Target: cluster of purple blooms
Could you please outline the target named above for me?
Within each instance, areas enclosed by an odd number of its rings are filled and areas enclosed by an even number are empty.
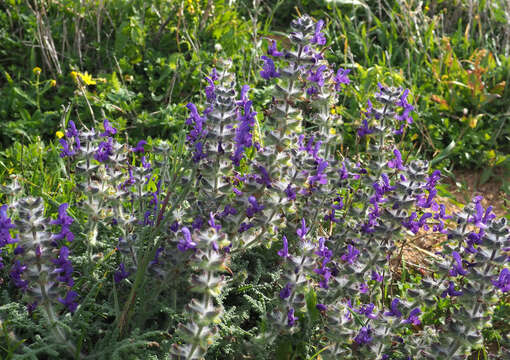
[[[479,329],[483,312],[493,305],[484,305],[484,295],[510,291],[510,271],[506,266],[496,267],[494,261],[503,258],[498,247],[509,238],[506,224],[497,223],[491,207],[484,209],[479,197],[460,214],[447,214],[445,206],[439,203],[436,186],[442,174],[436,170],[429,174],[427,163],[406,159],[395,145],[395,137],[403,136],[405,127],[413,123],[413,106],[408,102],[409,90],[387,87],[379,83],[375,99],[367,103],[357,135],[366,140],[368,154],[353,161],[346,157],[339,161],[336,156],[336,139],[329,131],[335,120],[330,113],[330,107],[349,83],[350,69],[331,69],[319,48],[326,44],[323,21],[315,22],[307,16],[294,20],[289,38],[298,50],[279,50],[276,41],[272,41],[262,59],[261,78],[275,82],[275,96],[265,118],[267,128],[258,144],[253,137],[256,115],[247,84],[236,94],[234,77],[228,73],[228,67],[213,70],[206,78],[204,111],[192,103],[186,105],[189,111],[187,140],[196,172],[193,191],[187,200],[191,205],[184,216],[170,217],[169,233],[177,252],[172,259],[176,265],[190,260],[201,273],[191,269],[193,288],[202,294],[202,300],[192,300],[190,307],[195,313],[180,334],[192,344],[201,336],[196,321],[208,323],[197,309],[208,309],[212,313],[222,311],[211,304],[210,296],[224,285],[216,274],[227,253],[241,251],[246,243],[251,246],[266,245],[265,240],[280,238],[283,246],[276,251],[285,268],[278,294],[281,303],[269,317],[278,333],[293,334],[314,318],[308,305],[310,293],[314,294],[314,308],[329,328],[321,335],[332,344],[327,350],[333,357],[387,359],[400,355],[408,359],[433,357],[442,352],[457,354],[469,346],[456,339],[444,351],[439,344],[452,336],[452,331],[446,330],[427,343],[405,337],[404,333],[420,334],[423,327],[421,314],[439,298],[448,298],[461,304],[461,315],[474,314],[470,329]],[[392,280],[391,262],[395,258],[396,242],[405,232],[413,234],[424,232],[444,235],[449,242],[438,257],[437,277],[427,280],[435,285],[388,297],[382,292]],[[118,147],[114,138],[118,131],[105,119],[103,133],[93,135],[92,143],[70,122],[66,138],[61,140],[62,156],[76,156],[86,145],[96,161],[107,165],[115,159]],[[152,166],[143,156],[140,169],[127,165],[128,178],[116,186],[122,191],[149,182]],[[54,263],[58,280],[72,286],[68,247],[62,246]],[[157,190],[149,195],[152,199],[140,222],[141,226],[154,226],[160,203],[158,199],[163,185],[158,181]],[[206,345],[196,347],[174,346],[174,354],[189,358],[206,352]],[[148,267],[164,267],[169,253],[159,244]],[[127,278],[135,271],[123,260],[114,274],[115,283]],[[57,240],[73,240],[60,214],[54,224],[63,226]],[[132,247],[128,234],[124,234],[117,247],[123,255]],[[130,152],[144,154],[146,142],[141,140]],[[24,264],[17,263],[15,270],[21,285]],[[77,294],[70,292],[60,301],[67,306]],[[306,129],[304,111],[309,121],[317,130]],[[10,229],[11,223],[2,219],[0,229]],[[311,106],[298,104],[304,98],[310,99]],[[481,286],[476,276],[483,276],[486,280]],[[13,240],[2,234],[5,243]]]
[[[132,214],[132,217],[144,218],[136,221],[143,226],[153,226],[158,213],[160,204],[159,197],[161,189],[161,178],[157,182],[155,191],[147,192],[142,189],[152,178],[152,165],[145,156],[147,141],[141,139],[134,147],[127,149],[115,141],[115,136],[118,132],[106,118],[103,122],[103,132],[98,132],[94,129],[82,131],[78,131],[73,121],[69,121],[66,139],[61,139],[61,157],[68,157],[85,160],[86,165],[82,165],[86,170],[90,169],[90,173],[85,175],[83,188],[87,189],[96,188],[87,194],[89,200],[93,205],[95,197],[99,202],[109,201],[104,194],[94,194],[102,187],[90,180],[92,173],[97,168],[92,164],[93,160],[104,165],[109,176],[110,185],[123,197],[131,197],[131,203],[134,204],[138,194],[142,194],[143,200],[147,202],[147,207],[142,214]],[[126,242],[129,237],[125,230],[132,224],[132,220],[115,217],[110,221],[115,225],[120,226],[123,233],[119,240],[118,246],[123,260],[118,264],[118,269],[114,274],[114,280],[118,283],[127,278],[132,274],[131,268],[135,268],[134,264],[127,271],[125,262],[135,255],[133,249],[125,251],[124,246],[131,246]],[[139,167],[133,166],[125,152],[133,154],[140,154]],[[64,226],[59,238],[66,237],[68,241],[72,241],[72,233],[66,233]],[[158,258],[162,250],[156,252],[156,258],[149,264],[153,268],[159,265]],[[88,207],[85,211],[92,212],[101,210]],[[59,215],[59,220],[51,223],[57,224],[63,221]],[[127,258],[123,256],[123,252],[129,254]],[[117,171],[123,168],[124,172],[118,173]],[[133,186],[137,187],[136,191],[132,191]],[[117,207],[119,203],[113,199]],[[137,260],[131,259],[132,264]],[[125,211],[120,209],[120,213]],[[90,214],[95,218],[95,214]]]
[[[33,278],[39,276],[40,267],[39,263],[47,258],[51,264],[51,272],[48,278],[44,278],[46,282],[45,286],[50,289],[57,283],[65,284],[66,293],[64,297],[57,297],[58,302],[62,303],[70,312],[74,312],[78,305],[76,301],[78,294],[72,290],[74,283],[73,276],[73,266],[69,258],[70,250],[66,244],[74,240],[74,235],[70,229],[73,220],[67,213],[68,204],[64,203],[59,206],[57,219],[49,221],[42,218],[36,218],[41,215],[28,209],[22,213],[27,212],[33,219],[26,219],[33,224],[41,224],[44,230],[51,225],[60,226],[60,231],[51,235],[48,248],[43,245],[46,234],[42,233],[38,236],[42,238],[38,243],[31,243],[29,239],[32,234],[19,234],[23,231],[28,231],[23,226],[19,229],[13,224],[7,214],[7,205],[3,205],[0,209],[0,220],[2,243],[19,243],[12,253],[15,257],[9,275],[14,285],[25,292],[31,287],[41,286]],[[41,301],[49,301],[49,299],[41,298],[34,296],[33,302],[28,304],[28,311],[32,313]],[[15,240],[11,235],[12,230],[19,230]],[[57,254],[55,258],[50,257],[56,250]],[[23,206],[23,199],[18,203]],[[25,276],[28,271],[30,276]],[[34,201],[27,199],[29,203]]]
[[[363,115],[362,125],[357,132],[360,138],[374,136],[374,141],[382,137],[383,143],[377,144],[372,163],[368,161],[364,167],[358,161],[355,165],[343,160],[337,173],[347,191],[336,192],[327,214],[322,218],[333,227],[359,237],[340,245],[337,237],[320,236],[313,246],[304,217],[294,234],[284,233],[282,240],[283,247],[276,252],[289,266],[289,275],[285,278],[278,296],[283,302],[287,328],[292,329],[299,324],[299,296],[316,287],[318,296],[325,301],[316,303],[316,309],[327,318],[334,318],[335,301],[329,297],[328,292],[339,294],[339,287],[354,289],[348,302],[360,301],[360,308],[349,307],[353,313],[364,315],[376,325],[366,322],[351,336],[362,352],[374,347],[377,340],[383,360],[389,358],[394,349],[377,336],[375,330],[388,317],[400,320],[386,325],[390,331],[404,325],[421,326],[422,302],[417,294],[411,309],[406,301],[405,311],[400,307],[403,303],[398,297],[392,300],[387,311],[375,312],[375,303],[362,303],[361,299],[375,296],[378,288],[375,284],[384,282],[394,247],[392,237],[403,228],[416,235],[421,231],[447,235],[449,240],[455,238],[447,227],[457,223],[465,232],[463,247],[453,251],[445,249],[442,256],[446,261],[451,258],[442,281],[438,281],[436,297],[458,297],[466,293],[454,278],[468,279],[472,267],[482,268],[471,260],[473,254],[480,254],[489,237],[485,230],[495,218],[491,207],[484,209],[479,198],[474,198],[474,210],[467,215],[447,215],[445,205],[438,203],[436,186],[442,174],[436,169],[429,176],[427,164],[417,161],[407,164],[399,150],[393,147],[389,158],[386,142],[392,143],[391,137],[403,135],[405,126],[413,123],[412,112],[415,108],[408,102],[409,90],[389,88],[379,83],[375,100],[383,107],[377,108],[370,100]],[[336,161],[323,155],[321,137],[301,135],[298,142],[299,150],[308,154],[314,161],[314,171],[306,170],[308,188],[301,188],[289,183],[284,190],[287,199],[297,205],[301,199],[317,195],[335,181],[331,176],[331,168],[338,166]],[[278,69],[276,60],[295,58],[295,51],[279,51],[274,40],[270,45],[260,74],[263,79],[276,81],[282,91],[284,79],[292,72],[287,68]],[[326,64],[318,63],[307,68],[304,78],[309,82],[304,88],[311,99],[323,93],[331,72]],[[311,45],[325,45],[325,38],[321,31],[325,23],[319,21],[308,38],[299,31],[292,32],[290,39],[302,45],[307,38],[310,44],[302,48],[302,53],[311,54],[315,62],[321,59],[320,53],[314,51]],[[510,288],[510,270],[505,267],[496,275],[487,273],[491,266],[487,266],[485,272],[494,288],[506,293]],[[334,79],[336,91],[341,90],[341,84],[349,84],[348,70],[339,69]],[[376,256],[377,247],[373,243],[376,237],[389,237],[381,242],[389,249]],[[352,183],[367,186],[365,194],[352,193]],[[366,203],[366,212],[353,211],[352,202]],[[346,225],[344,218],[358,214],[357,226]],[[301,29],[309,27],[306,19],[301,18],[295,26]],[[452,345],[447,351],[458,352],[462,345]],[[508,241],[508,229],[502,230],[504,241]],[[302,280],[311,274],[307,271],[313,272],[314,281]],[[290,250],[291,242],[298,251],[294,256]],[[345,198],[349,198],[350,208],[345,206]],[[398,344],[404,344],[404,339],[398,338]],[[314,252],[307,251],[311,246],[315,247]],[[315,267],[306,266],[309,260]],[[494,249],[492,259],[497,255]]]
[[[11,236],[11,229],[15,228],[15,226],[10,219],[7,214],[7,210],[8,206],[5,204],[0,207],[0,255],[3,249],[6,245],[15,243],[17,240]],[[3,260],[0,256],[0,269],[4,267]]]
[[[319,49],[326,44],[325,23],[305,16],[294,21],[289,38],[298,50],[279,50],[275,41],[270,44],[260,72],[261,78],[275,82],[275,96],[260,143],[256,142],[253,135],[257,114],[248,95],[249,86],[242,86],[238,97],[235,90],[235,80],[227,69],[213,70],[206,78],[206,105],[202,113],[192,102],[187,105],[189,111],[187,140],[195,178],[187,181],[186,205],[166,215],[159,195],[170,187],[163,179],[164,166],[148,161],[144,139],[129,150],[116,142],[117,130],[105,118],[102,132],[78,130],[72,120],[61,142],[61,156],[80,160],[85,173],[84,189],[94,190],[87,194],[90,220],[96,216],[95,202],[114,209],[111,223],[122,233],[115,247],[119,254],[113,281],[118,284],[140,270],[137,250],[148,244],[137,243],[136,231],[142,228],[159,231],[156,226],[163,222],[160,239],[152,245],[145,262],[148,270],[182,281],[189,274],[191,289],[200,299],[194,297],[189,304],[189,322],[176,330],[184,344],[174,344],[172,354],[179,358],[199,358],[204,356],[215,332],[213,328],[223,310],[213,299],[225,285],[226,259],[253,246],[267,246],[276,239],[281,239],[281,245],[276,252],[282,269],[277,296],[281,302],[263,320],[269,322],[266,347],[279,335],[293,336],[306,326],[324,342],[330,358],[361,359],[420,359],[441,358],[443,353],[456,357],[471,346],[454,335],[458,326],[464,326],[467,333],[480,334],[485,314],[490,312],[495,294],[510,292],[510,271],[507,266],[509,231],[505,221],[496,219],[490,206],[485,209],[479,196],[459,214],[447,214],[445,206],[439,203],[437,185],[441,177],[439,170],[430,173],[426,162],[406,159],[395,145],[395,137],[403,136],[405,126],[412,124],[413,106],[408,102],[409,90],[389,88],[379,84],[374,102],[369,101],[356,134],[366,140],[368,154],[357,156],[356,161],[336,156],[336,143],[329,130],[333,123],[329,108],[349,83],[349,68],[333,71]],[[48,290],[56,284],[67,291],[54,299],[72,312],[76,311],[78,295],[72,288],[74,284],[70,250],[74,238],[67,204],[61,204],[55,220],[38,219],[42,213],[28,217],[27,223],[36,222],[45,230],[51,226],[60,227],[58,232],[49,236],[49,248],[28,242],[23,229],[9,218],[7,205],[0,206],[0,250],[15,242],[10,276],[13,283],[24,291],[34,286],[33,265],[45,260],[51,268]],[[418,234],[422,232],[444,237],[446,244],[431,266],[437,274],[394,295],[392,263],[396,257],[396,243],[401,242],[405,234]],[[421,314],[434,307],[440,297],[457,304],[455,315],[448,319],[449,325],[429,339],[422,340],[426,324],[422,323]],[[97,166],[105,170],[116,196],[113,200],[90,179]],[[28,310],[33,311],[43,299],[33,298]],[[303,98],[309,99],[313,106],[298,105]],[[304,112],[315,130],[307,129]],[[157,189],[147,190],[150,181]]]

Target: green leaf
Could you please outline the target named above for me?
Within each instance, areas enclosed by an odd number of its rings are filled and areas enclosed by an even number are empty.
[[[456,144],[455,141],[452,141],[445,149],[438,154],[435,158],[431,160],[430,164],[431,166],[435,164],[448,157],[453,152],[453,148],[454,150]]]
[[[14,87],[13,89],[16,94],[17,94],[27,101],[30,105],[35,106],[37,106],[36,102],[27,94],[24,91],[17,87]]]
[[[488,181],[493,174],[493,169],[492,167],[489,167],[485,168],[480,177],[479,184],[480,185],[482,185]]]
[[[291,343],[287,341],[283,341],[279,343],[279,344],[276,351],[276,359],[279,360],[287,360],[291,359],[291,356],[293,352]]]
[[[312,321],[316,321],[319,317],[320,315],[318,309],[316,308],[317,302],[317,296],[314,290],[312,288],[305,296],[308,312]]]

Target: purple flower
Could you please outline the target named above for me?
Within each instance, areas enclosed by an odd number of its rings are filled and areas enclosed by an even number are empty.
[[[240,101],[237,102],[237,105],[241,105],[242,106],[246,104],[249,100],[247,95],[249,90],[250,90],[250,86],[248,85],[243,85],[241,89],[240,96]]]
[[[363,137],[374,132],[374,128],[369,127],[368,124],[368,122],[365,118],[362,122],[363,125],[357,129],[357,133],[359,137]]]
[[[324,86],[324,77],[323,73],[326,68],[326,66],[325,65],[320,65],[314,73],[311,69],[309,75],[307,79],[310,81],[315,83],[320,87]]]
[[[393,152],[395,156],[395,159],[389,161],[388,163],[388,167],[400,170],[405,170],[405,168],[403,165],[402,160],[402,156],[399,150],[395,148]]]
[[[335,86],[335,90],[337,91],[341,91],[342,89],[341,83],[342,84],[346,84],[346,85],[350,83],[350,80],[348,76],[351,70],[349,69],[345,69],[339,68],[335,77],[334,76]]]
[[[131,149],[134,152],[139,152],[143,153],[145,152],[144,145],[145,145],[148,143],[144,140],[140,140],[135,147]]]
[[[373,280],[377,282],[382,282],[383,280],[383,275],[380,274],[373,270],[371,276],[371,280]]]
[[[339,223],[340,221],[340,219],[337,219],[336,216],[336,210],[334,209],[332,209],[330,213],[325,215],[324,218],[325,221],[329,221],[335,223]]]
[[[252,218],[255,214],[263,210],[264,209],[264,205],[260,205],[257,201],[257,200],[254,196],[250,196],[248,199],[248,203],[249,202],[251,206],[249,206],[246,210],[246,214],[248,218]]]
[[[13,265],[9,274],[11,279],[16,287],[17,287],[25,291],[28,285],[28,281],[24,280],[23,280],[21,276],[26,269],[28,269],[26,265],[21,264],[19,260],[16,260]]]
[[[78,296],[78,294],[71,290],[69,291],[68,291],[65,298],[63,300],[60,296],[58,299],[59,302],[66,306],[71,313],[75,313],[74,312],[77,308],[77,304],[75,300]]]
[[[403,133],[404,125],[401,125],[399,128],[394,130],[393,133],[395,135],[402,135]]]
[[[341,256],[341,259],[345,262],[349,264],[353,264],[356,260],[358,256],[360,253],[354,246],[349,244],[348,246],[347,253]]]
[[[327,311],[327,306],[323,304],[319,303],[317,305],[316,303],[316,308],[320,311],[322,312]]]
[[[102,137],[112,136],[116,134],[117,133],[117,129],[111,126],[108,120],[106,118],[103,122],[103,124],[105,131],[99,135]]]
[[[369,343],[372,341],[372,337],[370,336],[371,332],[370,326],[365,326],[361,328],[359,332],[354,339],[355,342],[360,345],[364,345]]]
[[[399,99],[396,103],[396,105],[401,107],[404,109],[403,110],[402,114],[396,116],[396,119],[400,121],[407,121],[408,124],[412,124],[413,120],[410,116],[410,112],[415,108],[406,101],[407,97],[409,93],[409,89],[405,89]]]
[[[142,167],[145,169],[150,169],[152,167],[151,163],[147,161],[145,156],[142,156],[141,159]]]
[[[74,140],[74,148],[71,152],[70,150],[69,153],[73,153],[72,155],[76,154],[76,150],[80,150],[81,145],[79,137],[80,134],[76,128],[75,124],[71,119],[68,124],[69,126],[65,134],[67,139],[69,139],[73,138]],[[61,157],[68,156],[72,156],[70,155],[62,155],[61,153]],[[60,140],[59,142],[64,146]]]
[[[449,272],[450,275],[455,277],[459,275],[465,275],[467,274],[467,270],[465,270],[462,266],[462,259],[459,253],[455,251],[452,252],[453,262],[453,267]]]
[[[203,150],[203,146],[202,142],[196,142],[194,145],[194,150],[195,148],[193,155],[192,160],[196,163],[203,159],[207,157],[207,155]]]
[[[314,35],[310,41],[310,43],[320,45],[325,45],[326,43],[326,38],[324,34],[320,32],[324,25],[324,21],[322,19],[317,22],[315,29]]]
[[[403,323],[407,324],[420,325],[421,323],[420,319],[417,316],[421,314],[421,310],[418,308],[414,308],[410,313],[408,318],[402,321]]]
[[[60,143],[62,147],[60,155],[61,158],[68,157],[70,157],[76,154],[76,151],[70,149],[69,144],[68,144],[66,139],[60,139],[59,142]]]
[[[75,125],[74,121],[70,120],[68,124],[69,126],[65,134],[67,138],[76,137],[80,136],[79,135],[79,133]]]
[[[188,103],[186,106],[190,112],[190,116],[186,120],[186,125],[193,125],[193,129],[189,133],[187,136],[188,141],[193,144],[206,135],[207,133],[204,128],[204,123],[205,125],[206,118],[200,116],[196,107],[193,103]]]
[[[119,270],[114,273],[114,279],[115,283],[118,283],[125,279],[129,277],[130,273],[125,270],[125,265],[122,263],[120,263],[119,266]]]
[[[434,198],[437,194],[437,189],[433,188],[429,190],[429,193],[427,197],[420,195],[417,199],[417,205],[423,208],[432,208],[435,212],[438,208],[437,204],[434,200]]]
[[[481,203],[481,197],[474,198],[475,204],[475,214],[467,221],[472,223],[476,226],[481,229],[485,229],[487,227],[487,223],[491,220],[497,216],[491,213],[492,209],[492,206],[489,206],[485,212],[483,207]]]
[[[277,253],[279,256],[284,258],[289,257],[288,248],[288,241],[285,235],[284,234],[282,239],[283,241],[283,248],[278,251]]]
[[[61,226],[61,230],[59,234],[54,234],[52,238],[55,241],[65,239],[71,243],[74,239],[74,234],[70,231],[69,226],[73,223],[73,219],[67,214],[68,203],[64,203],[59,206],[57,219],[50,221],[50,225],[57,225]]]
[[[327,177],[324,173],[324,171],[328,165],[329,163],[326,161],[321,159],[317,159],[317,164],[318,162],[316,175],[310,177],[309,182],[312,187],[316,182],[323,185],[327,184]]]
[[[305,151],[307,152],[317,160],[318,158],[318,152],[319,152],[322,141],[313,142],[315,141],[315,136],[312,135],[308,140],[306,146],[303,146],[304,135],[300,135],[298,139],[299,150]]]
[[[282,300],[287,298],[290,297],[291,293],[291,288],[292,286],[290,282],[286,284],[284,288],[281,290],[279,295]]]
[[[271,188],[271,180],[269,175],[266,169],[262,166],[258,166],[258,170],[260,173],[260,175],[256,178],[256,182],[260,184],[266,185],[267,188]]]
[[[262,60],[264,60],[264,64],[263,69],[260,73],[261,77],[267,80],[271,78],[275,78],[280,77],[280,73],[276,71],[275,65],[272,59],[271,59],[266,56],[261,56]]]
[[[108,138],[108,140],[100,143],[96,152],[93,157],[98,161],[103,163],[108,161],[110,156],[113,154],[113,140],[112,138]]]
[[[216,68],[213,68],[211,72],[210,76],[213,81],[215,81],[219,79],[219,76],[217,72]]]
[[[374,118],[377,120],[381,119],[382,115],[383,115],[382,112],[377,109],[374,109],[373,106],[372,102],[369,100],[367,100],[367,110],[364,112],[361,113],[367,118]]]
[[[439,212],[434,215],[434,219],[450,219],[453,217],[451,216],[447,216],[446,213],[446,209],[444,204],[440,204],[439,207]]]
[[[309,96],[311,96],[318,93],[318,89],[314,86],[310,86],[312,87],[309,87],[306,91]]]
[[[146,210],[144,214],[144,218],[143,225],[146,226],[152,226],[154,225],[153,214],[151,211],[152,210]],[[152,195],[153,197],[150,202],[149,204],[155,204],[157,201],[157,196],[153,193]],[[155,208],[156,210],[157,208],[157,204]]]
[[[212,103],[215,99],[216,98],[215,91],[215,86],[214,81],[213,79],[206,76],[205,77],[205,78],[208,82],[209,85],[205,88],[206,97],[208,102]]]
[[[253,224],[249,223],[247,223],[243,222],[242,224],[241,222],[238,232],[241,233],[242,233],[253,227]]]
[[[238,115],[238,124],[236,130],[234,139],[235,145],[235,150],[233,155],[231,158],[235,166],[239,166],[245,149],[252,146],[252,136],[251,131],[254,125],[255,121],[256,112],[251,111],[252,102],[241,100],[244,111],[244,115]],[[246,84],[243,89],[246,93],[249,88]],[[246,97],[246,94],[242,94],[240,98]]]
[[[499,288],[502,292],[506,292],[510,291],[510,270],[507,268],[505,268],[500,272],[498,280],[494,281],[494,279],[492,282],[495,287]]]
[[[58,281],[65,283],[69,286],[74,286],[74,281],[72,278],[73,269],[71,261],[68,259],[69,251],[68,247],[64,246],[59,249],[59,255],[57,259],[51,259],[52,262],[58,267],[52,272],[60,275],[57,278]]]
[[[322,257],[330,259],[332,257],[333,253],[325,244],[326,239],[324,237],[320,237],[317,251],[315,251],[315,254]]]
[[[296,198],[296,188],[292,188],[291,185],[290,183],[284,191],[286,195],[289,200],[295,200]]]
[[[391,302],[390,309],[390,311],[384,313],[385,316],[396,317],[398,318],[402,316],[402,313],[399,311],[398,306],[400,302],[400,300],[396,298]]]
[[[215,221],[214,216],[212,212],[210,212],[210,216],[208,222],[209,226],[213,228],[217,231],[219,231],[221,229],[221,225],[220,224],[216,224]]]
[[[447,289],[446,290],[442,292],[441,297],[444,298],[447,296],[460,296],[464,293],[461,291],[457,291],[456,292],[454,283],[451,281],[449,281],[449,285]]]
[[[225,205],[224,210],[220,213],[220,217],[223,217],[221,218],[231,215],[235,215],[238,213],[237,209],[236,209],[230,205],[226,204],[228,205]]]
[[[332,270],[326,266],[330,259],[331,258],[325,257],[320,268],[318,268],[314,269],[314,272],[322,276],[322,278],[320,282],[319,283],[319,287],[324,289],[328,289],[329,287],[328,282],[332,275]]]
[[[7,210],[8,206],[5,204],[0,207],[0,248],[5,246],[6,244],[10,244],[16,242],[12,237],[10,231],[10,229],[15,228],[15,224],[12,224],[11,220],[7,215]]]
[[[298,318],[294,316],[294,308],[290,308],[288,311],[287,316],[288,322],[288,326],[290,327],[294,326],[295,323],[297,319]]]
[[[416,212],[412,212],[410,216],[407,220],[403,221],[402,224],[405,227],[415,234],[419,233],[419,229],[423,227],[426,230],[430,229],[429,228],[426,222],[428,218],[432,217],[432,214],[427,212],[422,215],[419,220],[414,220],[418,218]]]
[[[359,309],[355,309],[354,311],[360,314],[362,314],[366,316],[367,318],[374,319],[378,316],[377,315],[372,313],[375,306],[374,304],[370,303],[371,304],[362,305]]]
[[[179,230],[179,226],[180,226],[178,221],[176,220],[169,226],[171,227],[169,227],[171,231],[175,233],[176,232]]]
[[[163,247],[159,247],[156,251],[155,254],[154,259],[149,262],[149,266],[153,266],[159,264],[160,264],[159,261],[160,254],[164,251],[164,249]]]
[[[267,54],[274,57],[280,57],[284,55],[283,53],[278,51],[276,45],[277,45],[275,40],[273,40],[271,45],[269,48],[268,47]]]
[[[441,176],[441,174],[440,170],[435,170],[427,179],[426,189],[430,190],[435,187],[436,183],[440,180]]]
[[[193,221],[191,227],[192,225],[192,230],[200,230],[202,228],[204,221],[200,216],[197,216]]]
[[[369,288],[367,284],[365,283],[360,283],[359,288],[359,292],[362,294],[366,294],[369,290]]]
[[[306,227],[306,223],[304,218],[302,218],[301,223],[301,227],[297,229],[296,234],[303,240],[305,236],[309,230],[310,229]]]
[[[184,252],[190,249],[195,249],[197,244],[196,243],[192,241],[191,234],[188,228],[184,226],[181,230],[182,234],[183,234],[184,238],[181,239],[178,244],[177,247],[181,252]]]
[[[27,304],[27,311],[30,315],[36,310],[38,303],[39,302],[35,301],[34,302]]]
[[[383,185],[384,192],[391,191],[395,189],[396,188],[395,186],[391,186],[390,183],[389,178],[387,174],[383,173],[381,176],[381,177],[383,181],[384,187]]]

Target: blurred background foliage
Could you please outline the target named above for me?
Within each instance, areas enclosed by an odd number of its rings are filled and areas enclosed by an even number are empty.
[[[354,130],[360,125],[360,112],[379,81],[388,85],[407,87],[411,90],[416,111],[414,115],[415,124],[407,135],[408,144],[445,169],[485,169],[487,180],[496,168],[510,169],[510,26],[510,4],[505,0],[259,0],[6,0],[0,3],[0,145],[4,158],[9,147],[41,141],[54,141],[56,132],[68,118],[92,127],[105,117],[122,130],[127,130],[131,142],[148,137],[170,139],[181,135],[188,101],[201,101],[204,78],[219,58],[233,58],[239,83],[261,88],[252,93],[259,113],[270,99],[258,74],[261,56],[267,47],[267,39],[281,40],[292,19],[300,12],[325,20],[328,43],[325,56],[340,67],[350,68],[352,84],[335,110],[344,117],[338,133],[344,137],[344,152],[355,148]]]

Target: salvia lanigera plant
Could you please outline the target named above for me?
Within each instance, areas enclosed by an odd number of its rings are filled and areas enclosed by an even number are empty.
[[[305,16],[293,20],[288,38],[293,47],[283,50],[273,40],[261,60],[260,76],[270,84],[274,98],[262,117],[256,115],[247,85],[238,87],[229,61],[222,61],[206,79],[206,102],[202,107],[189,103],[188,134],[181,144],[139,142],[134,148],[118,142],[117,130],[105,119],[102,129],[79,129],[69,120],[60,151],[77,186],[77,202],[71,206],[82,222],[76,225],[68,213],[69,204],[61,204],[56,219],[48,219],[42,197],[20,197],[18,183],[3,188],[11,202],[0,209],[0,231],[4,265],[32,317],[40,313],[52,335],[52,352],[75,358],[116,358],[133,348],[151,358],[197,359],[206,358],[301,358],[313,356],[329,359],[464,359],[483,343],[482,328],[491,326],[491,316],[500,296],[510,290],[510,271],[508,267],[509,228],[505,218],[499,219],[475,197],[460,213],[447,214],[443,204],[438,203],[436,186],[442,175],[421,159],[405,160],[398,147],[412,121],[408,90],[378,84],[378,90],[361,115],[357,136],[364,149],[350,158],[340,153],[341,133],[338,116],[331,110],[350,83],[349,70],[332,67],[322,55],[326,39],[322,31],[324,23]],[[430,255],[424,276],[399,288],[393,265],[400,247],[410,235],[426,232],[444,240],[441,251]],[[73,324],[83,321],[85,311],[100,311],[90,298],[103,286],[116,296],[105,296],[116,310],[94,323],[103,336],[95,344]],[[451,310],[442,322],[423,322],[423,315],[444,306],[447,301]],[[256,275],[242,270],[251,257],[259,256]],[[79,271],[70,262],[77,259]],[[30,353],[30,344],[21,348]]]

